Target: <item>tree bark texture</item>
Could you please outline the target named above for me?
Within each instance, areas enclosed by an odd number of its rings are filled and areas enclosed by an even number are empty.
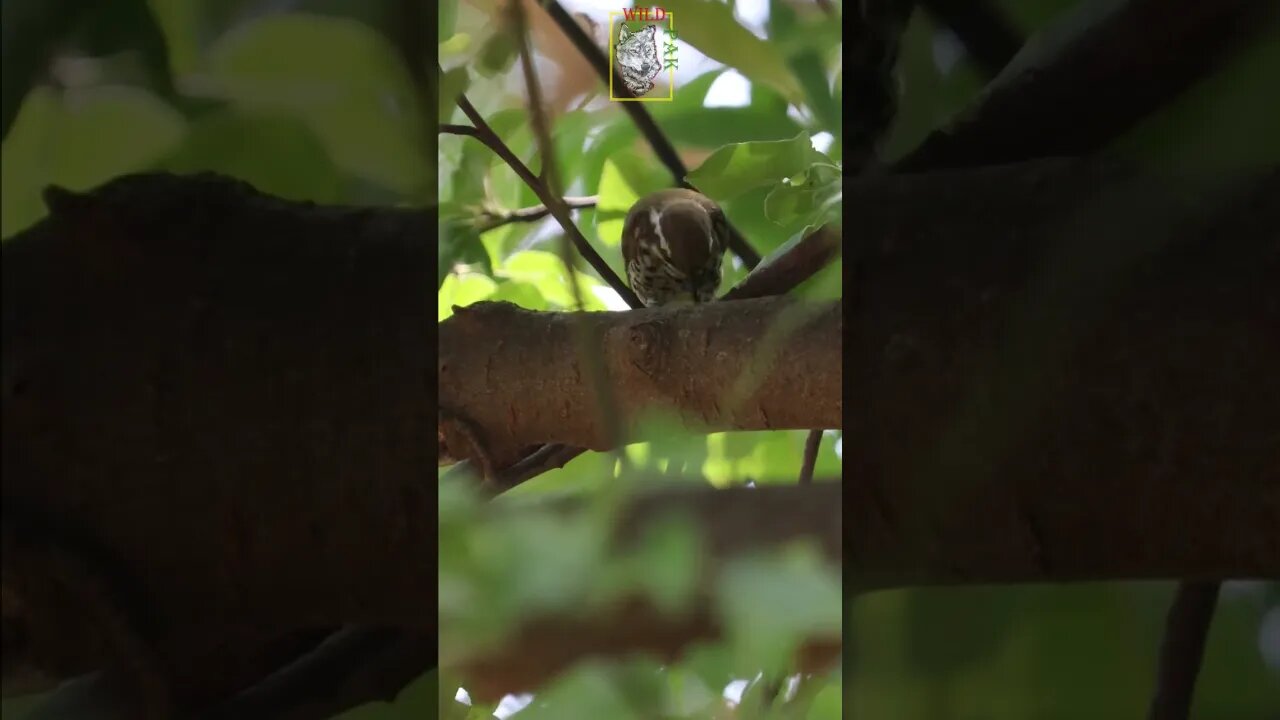
[[[511,304],[483,303],[461,309],[439,326],[439,403],[451,416],[467,419],[496,467],[511,463],[529,444],[557,442],[603,451],[613,446],[607,431],[609,417],[622,417],[629,439],[648,413],[666,411],[708,431],[841,427],[841,308],[836,302],[807,307],[782,297],[700,305],[689,309],[648,309],[622,313],[554,313],[525,311]],[[473,457],[472,439],[457,434],[456,423],[441,422],[446,454],[453,458]],[[589,362],[602,365],[615,406],[605,408],[590,381]],[[579,353],[576,333],[587,333],[594,358]],[[773,331],[786,333],[772,348],[763,340]]]
[[[1087,580],[1105,577],[1218,578],[1280,575],[1280,415],[1280,175],[1275,168],[1228,177],[1165,179],[1130,176],[1115,168],[1064,162],[858,181],[845,196],[864,233],[854,235],[849,301],[853,323],[846,347],[850,395],[845,437],[846,582],[872,587],[893,584]]]

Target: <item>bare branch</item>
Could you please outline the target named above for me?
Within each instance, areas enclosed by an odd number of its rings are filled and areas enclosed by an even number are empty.
[[[482,134],[476,127],[458,124],[440,124],[439,129],[440,133],[470,136],[483,139]],[[497,149],[490,146],[497,153]],[[498,154],[502,157],[502,152]]]
[[[825,225],[799,240],[795,245],[782,249],[771,256],[718,300],[723,301],[782,295],[797,287],[831,262],[841,251],[842,230],[840,225]]]
[[[486,232],[510,223],[521,222],[535,222],[550,215],[550,211],[545,204],[511,210],[485,209],[481,212],[485,219],[478,223],[477,227],[480,232]],[[577,197],[567,196],[563,198],[565,207],[571,210],[594,208],[598,200],[596,196]]]
[[[619,446],[622,430],[615,411],[613,390],[608,381],[598,354],[599,337],[596,333],[597,328],[580,314],[583,308],[582,291],[577,280],[567,228],[573,224],[563,200],[553,141],[542,100],[540,83],[533,66],[533,58],[529,42],[524,0],[511,0],[510,4],[521,64],[528,94],[533,131],[542,157],[542,174],[554,203],[548,205],[551,212],[567,230],[561,249],[570,291],[578,314],[574,337],[578,358],[586,368],[596,399],[609,447]]]
[[[548,208],[555,208],[559,197],[550,193],[546,186],[510,149],[496,134],[465,96],[460,94],[457,101],[459,107],[472,123],[471,127],[459,125],[441,125],[441,131],[471,136],[481,141],[505,161]],[[641,303],[631,290],[595,250],[565,212],[563,218],[557,218],[574,245],[601,278],[607,283],[632,307],[640,307]]]
[[[810,431],[806,438],[801,470],[798,480],[798,484],[804,485],[811,484],[818,454],[824,430],[815,429]]]
[[[624,102],[623,109],[628,113],[659,159],[671,173],[675,183],[682,187],[696,189],[686,181],[688,171],[677,151],[658,126],[641,102]],[[582,29],[572,16],[555,0],[546,0],[545,7],[551,18],[594,69],[607,87],[610,83],[609,61],[603,52]],[[749,268],[754,268],[761,260],[760,256],[736,228],[730,225],[729,249]],[[635,97],[627,88],[620,76],[615,73],[613,80],[614,92],[623,97]]]

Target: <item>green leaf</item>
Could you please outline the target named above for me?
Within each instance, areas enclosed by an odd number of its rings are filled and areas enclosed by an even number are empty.
[[[465,207],[453,202],[442,202],[439,207],[439,234],[438,281],[442,286],[447,276],[460,264],[477,266],[491,276],[493,272],[490,256],[480,241],[474,212]]]
[[[499,275],[532,284],[546,301],[558,309],[572,308],[576,302],[569,284],[564,263],[559,254],[543,250],[524,250],[513,254],[500,266]],[[604,305],[591,290],[597,283],[581,271],[574,274],[578,282],[584,310],[604,310]]]
[[[839,205],[842,194],[842,169],[827,162],[819,162],[812,165],[794,176],[779,183],[771,190],[765,201],[765,217],[780,225],[800,223],[815,225],[835,220],[839,210]]]
[[[838,571],[823,563],[816,551],[806,546],[797,546],[767,557],[745,558],[733,561],[725,571],[718,588],[717,601],[726,622],[726,628],[737,657],[736,666],[747,673],[763,668],[766,675],[779,674],[789,668],[795,650],[803,639],[813,634],[840,635],[842,616],[841,586]]]
[[[61,96],[46,88],[38,88],[28,95],[3,146],[0,175],[3,186],[3,233],[5,237],[33,223],[46,214],[39,194],[48,183],[85,192],[115,177],[152,168],[181,142],[187,129],[183,117],[147,90],[130,87],[103,86],[64,92]]]
[[[765,216],[765,201],[775,186],[770,185],[760,185],[729,201],[722,201],[722,205],[731,222],[750,240],[755,249],[765,255],[769,255],[799,232],[805,225],[801,222],[780,225]]]
[[[583,185],[588,188],[599,187],[605,162],[620,152],[630,147],[639,136],[634,124],[626,116],[619,116],[600,131],[591,143],[583,161],[584,172],[582,178]]]
[[[844,717],[843,712],[843,706],[842,687],[840,683],[836,682],[823,687],[816,695],[809,709],[806,720],[840,720]]]
[[[193,121],[182,144],[163,164],[164,169],[178,173],[205,171],[219,172],[248,182],[263,192],[289,199],[332,204],[340,199],[341,180],[337,169],[326,152],[324,147],[305,122],[291,115],[220,111]]]
[[[0,105],[0,129],[6,139],[23,104],[48,71],[48,62],[58,45],[64,42],[83,16],[92,9],[92,4],[76,0],[4,0],[0,30],[0,49],[3,61],[0,66],[3,77]]]
[[[717,69],[703,74],[681,86],[671,103],[653,103],[651,114],[670,140],[675,144],[715,148],[727,143],[792,138],[801,128],[787,113],[787,101],[771,89],[758,85],[752,87],[752,103],[742,107],[703,107],[710,86],[723,74],[724,69]]]
[[[672,15],[672,25],[680,39],[696,48],[708,57],[734,68],[749,80],[768,85],[792,102],[799,102],[802,93],[794,77],[787,71],[784,59],[774,45],[757,37],[737,21],[730,6],[709,0],[672,0],[662,5]]]
[[[466,33],[458,33],[446,40],[441,42],[438,47],[438,57],[441,61],[454,58],[465,53],[471,44],[471,35]]]
[[[584,172],[583,161],[586,151],[586,137],[596,118],[596,114],[577,110],[559,115],[555,120],[553,143],[556,156],[556,166],[562,188],[569,188]],[[531,168],[537,174],[541,168],[540,154]]]
[[[466,92],[470,80],[465,67],[459,66],[446,71],[440,79],[439,121],[443,123],[450,123],[454,114],[458,112],[457,103],[459,96]]]
[[[838,257],[791,291],[790,295],[817,302],[841,299],[842,295],[843,267],[842,258]],[[828,439],[824,439],[821,458],[829,455],[838,461],[832,449],[833,441]],[[827,472],[838,471],[838,464]],[[818,469],[821,470],[821,461]]]
[[[367,25],[348,19],[300,14],[280,14],[256,19],[219,38],[210,52],[211,76],[218,93],[236,104],[251,108],[293,113],[306,120],[323,143],[338,166],[362,178],[407,195],[414,195],[425,185],[431,162],[425,151],[424,127],[411,80],[397,53],[384,37]]]
[[[441,0],[438,4],[438,42],[443,44],[446,40],[454,35],[456,25],[458,10],[457,0]]]
[[[671,141],[679,145],[706,148],[718,147],[728,142],[766,141],[792,137],[800,128],[799,124],[786,115],[785,106],[780,112],[751,106],[738,108],[702,108],[667,115],[662,126]]]
[[[696,169],[689,173],[688,180],[705,194],[722,203],[763,185],[771,185],[795,175],[819,158],[826,158],[813,149],[808,132],[802,132],[788,140],[751,142],[731,144],[717,150]]]
[[[659,120],[674,113],[697,109],[703,107],[706,97],[715,81],[725,72],[725,68],[717,68],[704,73],[681,85],[680,89],[671,102],[653,104],[650,115]]]
[[[445,277],[438,294],[438,321],[442,322],[453,314],[453,306],[467,306],[486,299],[497,289],[496,283],[489,277],[476,273],[469,273],[461,275],[451,273]]]
[[[478,51],[475,63],[476,70],[484,77],[492,78],[505,73],[509,70],[518,56],[517,49],[512,41],[510,34],[500,27],[496,32],[490,35]]]
[[[1280,134],[1275,131],[1276,118],[1280,118],[1280,96],[1274,90],[1275,79],[1280,73],[1280,33],[1274,29],[1261,35],[1252,45],[1236,51],[1214,75],[1195,85],[1121,137],[1108,151],[1114,155],[1150,167],[1167,171],[1231,171],[1246,167],[1270,166],[1280,161]]]
[[[201,61],[200,33],[203,18],[201,4],[188,0],[148,0],[149,8],[163,36],[167,51],[169,65],[173,74],[178,77],[198,71]]]
[[[145,169],[178,144],[186,131],[185,121],[176,111],[147,91],[128,87],[97,87],[65,93],[62,112],[51,132],[55,143],[50,181],[73,190],[87,190],[119,175]]]
[[[519,713],[521,720],[598,720],[602,718],[621,720],[640,720],[642,716],[632,706],[602,664],[588,661],[580,664],[572,669],[546,689],[539,693],[536,700]]]
[[[535,284],[527,281],[502,279],[498,283],[498,289],[488,299],[494,301],[505,301],[529,310],[542,311],[550,309],[549,303]]]
[[[598,190],[596,221],[596,231],[600,242],[606,246],[614,247],[619,246],[626,213],[641,196],[641,192],[631,186],[618,167],[612,160],[605,160]]]
[[[681,515],[673,515],[658,520],[648,527],[636,553],[628,560],[629,569],[660,612],[675,614],[684,612],[695,591],[702,571],[700,559],[703,555],[697,525],[691,518]]]
[[[770,34],[786,55],[788,66],[797,79],[804,93],[806,101],[823,128],[838,137],[841,133],[842,119],[841,107],[833,96],[824,58],[826,51],[839,48],[842,40],[839,26],[827,20],[824,15],[821,19],[801,21],[790,3],[780,0],[771,0],[769,18]]]
[[[97,57],[105,57],[124,52],[134,53],[146,74],[150,89],[161,97],[172,100],[175,92],[165,34],[146,0],[118,0],[110,3],[83,3],[90,10],[81,20],[73,43],[86,54]]]
[[[945,109],[939,108],[939,72],[933,56],[933,39],[935,30],[932,21],[925,13],[915,12],[912,16],[902,37],[898,68],[900,79],[900,90],[896,114],[886,138],[882,138],[883,146],[881,153],[885,159],[892,160],[915,148],[933,130],[948,119]],[[857,106],[861,99],[856,95],[851,98],[851,103]]]

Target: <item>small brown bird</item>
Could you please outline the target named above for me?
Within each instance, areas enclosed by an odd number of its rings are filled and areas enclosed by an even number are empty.
[[[728,225],[723,211],[709,198],[695,191],[677,188],[658,191],[639,199],[627,214],[622,232],[621,245],[629,285],[643,303],[649,307],[671,304],[708,302],[713,299],[722,277],[721,265],[728,239]]]

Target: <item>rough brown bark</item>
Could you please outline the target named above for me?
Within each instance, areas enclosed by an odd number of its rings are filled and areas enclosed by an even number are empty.
[[[845,581],[876,587],[878,574],[896,583],[1003,582],[1034,575],[1055,580],[1099,578],[1091,558],[1114,556],[1119,576],[1206,579],[1280,574],[1280,489],[1280,282],[1280,174],[1273,168],[1251,175],[1177,180],[1130,177],[1117,170],[1073,163],[1039,164],[855,182],[846,198],[865,230],[853,242],[852,331],[846,350],[851,401],[845,438],[847,512],[850,532]]]
[[[152,621],[161,663],[183,672],[192,658],[225,658],[220,671],[184,678],[218,696],[258,679],[232,646],[264,647],[273,637],[360,617],[428,624],[421,608],[437,587],[432,564],[406,552],[434,547],[430,390],[432,252],[429,215],[401,211],[322,208],[276,201],[223,178],[125,177],[87,196],[51,192],[52,217],[3,244],[3,493],[5,514],[39,515],[33,535],[75,536],[110,560],[113,583],[128,586],[147,606],[127,611]]]
[[[565,443],[596,450],[610,449],[605,413],[619,416],[630,439],[647,413],[668,411],[707,431],[841,427],[841,315],[838,303],[803,306],[784,298],[766,298],[683,309],[648,309],[622,313],[552,313],[527,311],[506,303],[482,303],[459,309],[439,327],[439,402],[448,419],[441,423],[445,453],[452,458],[475,457],[478,443],[498,468],[514,462],[527,446],[538,443]],[[603,409],[592,388],[585,362],[575,351],[577,332],[591,333],[617,406]],[[795,326],[772,350],[761,343],[772,330]],[[737,400],[733,398],[743,377],[758,378],[758,384]],[[469,423],[472,432],[458,432]]]

